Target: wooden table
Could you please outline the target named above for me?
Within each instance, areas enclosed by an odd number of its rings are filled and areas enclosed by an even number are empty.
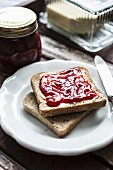
[[[27,149],[19,145],[14,139],[9,136],[3,131],[1,127],[0,128],[0,170],[21,170],[25,169],[30,170],[64,170],[62,169],[69,170],[83,170],[81,169],[88,170],[96,170],[106,170],[113,169],[113,143],[110,144],[106,147],[100,150],[94,152],[88,153],[78,156],[54,156],[56,155],[50,156],[34,152]],[[41,60],[48,60],[56,58],[67,60],[69,60],[67,59],[81,61],[94,65],[93,58],[95,54],[91,54],[84,51],[79,48],[79,47],[58,34],[57,34],[46,29],[44,25],[40,24],[39,27],[39,31],[41,35],[42,47],[42,53],[43,55]],[[107,53],[108,57],[108,58],[111,63],[112,61],[112,47],[110,47],[98,53],[104,58]],[[0,76],[0,87],[6,78],[1,75]],[[108,63],[112,73],[113,73],[113,68],[112,64]],[[32,5],[32,9],[35,9],[36,13],[36,3],[33,7],[33,3]],[[30,7],[31,7],[30,4],[26,4]]]

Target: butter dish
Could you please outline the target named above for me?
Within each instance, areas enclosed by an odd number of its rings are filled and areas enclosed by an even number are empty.
[[[112,21],[113,13],[113,0],[108,0],[104,1],[100,0],[87,0],[89,1],[83,0],[85,1],[79,0],[49,0],[46,6],[46,25],[48,28],[53,30],[67,37],[72,41],[79,45],[88,51],[92,52],[96,52],[112,44],[113,40],[112,36],[113,32],[113,25]]]

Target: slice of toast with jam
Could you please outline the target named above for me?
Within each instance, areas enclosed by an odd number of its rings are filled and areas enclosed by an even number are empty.
[[[31,85],[35,95],[37,102],[39,106],[39,111],[42,116],[47,117],[59,115],[85,111],[97,109],[101,107],[104,107],[106,103],[106,99],[95,85],[90,75],[88,70],[86,68],[78,66],[73,68],[68,69],[54,73],[38,73],[34,75],[31,79]]]

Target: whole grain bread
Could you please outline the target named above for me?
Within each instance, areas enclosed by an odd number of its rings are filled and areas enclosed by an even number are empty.
[[[97,109],[101,107],[104,107],[106,103],[106,99],[105,98],[99,90],[95,85],[90,75],[88,70],[86,68],[78,66],[74,68],[79,68],[81,70],[84,77],[92,86],[92,88],[97,94],[96,98],[94,98],[90,100],[85,100],[80,102],[68,103],[61,103],[59,106],[55,107],[51,107],[47,105],[46,99],[45,97],[40,90],[39,85],[41,77],[45,74],[49,74],[47,73],[38,73],[34,75],[31,79],[31,85],[33,90],[36,97],[36,99],[39,105],[39,108],[40,114],[46,117],[54,116],[62,114],[67,114],[77,112],[86,111],[90,109],[91,108],[92,110]]]
[[[87,110],[82,112],[69,114],[56,116],[46,118],[42,115],[40,114],[37,102],[35,96],[33,92],[30,92],[30,93],[26,95],[23,101],[23,105],[25,110],[30,114],[37,118],[46,125],[56,134],[60,137],[64,137],[66,135],[80,122],[91,113],[92,113],[91,109],[90,111]]]

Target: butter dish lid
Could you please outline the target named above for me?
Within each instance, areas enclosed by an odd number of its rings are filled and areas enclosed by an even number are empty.
[[[98,13],[96,12],[101,12],[112,7],[113,7],[113,0],[66,0],[73,3],[89,11],[89,12]]]

